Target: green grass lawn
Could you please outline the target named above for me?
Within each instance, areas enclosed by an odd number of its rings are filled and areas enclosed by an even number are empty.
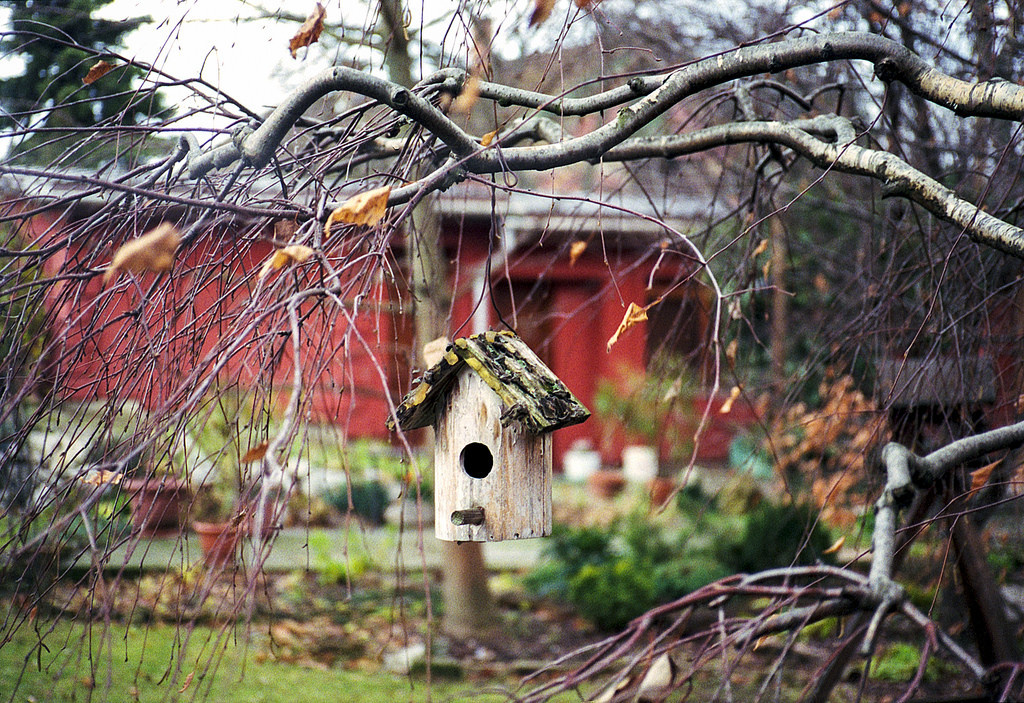
[[[425,679],[339,668],[318,669],[269,660],[256,654],[266,649],[207,627],[195,627],[181,657],[186,632],[168,624],[143,627],[111,625],[105,634],[101,625],[93,626],[89,648],[80,626],[61,623],[44,639],[45,649],[38,648],[38,636],[29,628],[20,628],[11,641],[0,646],[0,701],[33,702],[94,701],[127,702],[131,701],[206,700],[228,703],[304,703],[348,701],[427,701],[428,691]],[[476,697],[482,686],[462,681],[434,681],[430,693],[433,700],[506,700],[500,696]],[[218,662],[215,670],[208,671],[211,660]]]

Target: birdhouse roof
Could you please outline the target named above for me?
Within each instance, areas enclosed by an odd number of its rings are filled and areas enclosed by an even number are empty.
[[[405,397],[396,411],[397,425],[405,431],[433,424],[437,410],[458,375],[465,367],[476,373],[500,398],[504,407],[501,417],[502,426],[516,420],[536,434],[580,423],[587,419],[590,413],[573,395],[565,385],[518,336],[508,331],[488,332],[458,339],[448,346],[442,360],[426,371],[421,381]],[[395,418],[388,418],[388,428],[395,429]]]

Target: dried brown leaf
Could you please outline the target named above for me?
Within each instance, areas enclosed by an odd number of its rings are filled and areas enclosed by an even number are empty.
[[[988,482],[994,469],[1002,462],[996,461],[980,468],[970,473],[971,479],[971,484],[968,495],[972,496],[984,487]]]
[[[115,65],[104,60],[100,60],[90,68],[83,80],[83,85],[90,85],[108,73],[115,68]]]
[[[268,442],[264,441],[259,444],[252,447],[242,456],[241,461],[244,464],[248,464],[262,459],[266,454],[268,447]]]
[[[752,253],[752,258],[755,258],[766,251],[769,245],[769,240],[766,238],[760,241],[757,246]]]
[[[734,339],[729,342],[726,348],[725,353],[727,359],[731,365],[735,364],[736,357],[738,350],[738,339]]]
[[[121,473],[103,469],[99,469],[91,472],[82,478],[82,482],[88,485],[98,486],[108,484],[119,484],[123,478]]]
[[[588,242],[580,240],[573,242],[570,247],[570,265],[573,266],[586,250],[588,246]]]
[[[170,223],[163,223],[154,229],[123,245],[115,252],[110,266],[104,276],[104,284],[108,283],[121,271],[129,271],[138,273],[147,271],[160,272],[169,271],[173,267],[174,257],[181,238],[178,229]]]
[[[309,247],[302,245],[291,245],[277,249],[263,265],[259,277],[262,279],[274,270],[278,270],[288,265],[302,263],[309,259],[313,255],[313,250]]]
[[[727,399],[723,403],[719,411],[720,414],[726,414],[730,413],[734,403],[739,397],[741,393],[741,388],[738,386],[733,386]]]
[[[184,693],[190,686],[193,680],[195,671],[192,671],[187,674],[182,686],[178,691],[179,695],[180,694]]]
[[[472,74],[466,79],[461,91],[451,106],[451,112],[461,115],[466,115],[471,112],[477,101],[480,93],[479,84],[479,79],[476,75]]]
[[[631,302],[628,307],[622,320],[616,331],[608,341],[606,349],[610,353],[611,349],[617,342],[620,336],[625,332],[636,325],[648,319],[646,308],[639,306],[635,303]]]
[[[291,39],[289,43],[289,48],[292,58],[297,58],[297,49],[306,47],[317,42],[323,30],[326,9],[318,2],[315,8],[302,24],[297,32]]]
[[[841,549],[845,542],[845,536],[841,536],[828,548],[822,554],[830,554],[837,553]]]
[[[343,203],[332,212],[325,227],[325,235],[330,236],[332,223],[337,222],[360,225],[373,225],[377,223],[384,217],[391,188],[389,185],[354,195]]]
[[[543,23],[550,15],[554,7],[554,0],[534,0],[534,8],[529,21],[529,28],[536,27]]]

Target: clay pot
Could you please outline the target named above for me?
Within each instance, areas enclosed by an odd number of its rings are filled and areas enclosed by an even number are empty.
[[[648,486],[651,506],[655,508],[661,507],[670,497],[676,486],[674,479],[660,477],[656,477],[649,482]]]
[[[177,533],[180,528],[181,506],[187,498],[187,488],[184,482],[170,476],[146,478],[131,478],[122,482],[122,490],[128,493],[131,509],[133,525],[136,531],[145,536],[156,536]]]
[[[223,568],[234,565],[237,555],[237,548],[239,537],[239,530],[237,526],[230,523],[217,523],[193,522],[192,528],[198,537],[203,553],[205,565],[210,569]]]
[[[620,471],[614,470],[603,469],[595,472],[588,477],[587,482],[588,488],[595,496],[608,499],[614,497],[623,490],[626,484],[626,480]]]

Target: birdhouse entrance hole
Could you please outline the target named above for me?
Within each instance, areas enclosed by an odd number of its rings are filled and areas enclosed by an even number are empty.
[[[488,476],[493,466],[493,457],[491,451],[485,444],[476,442],[465,445],[460,454],[460,463],[462,468],[466,474],[473,478],[482,479]]]

